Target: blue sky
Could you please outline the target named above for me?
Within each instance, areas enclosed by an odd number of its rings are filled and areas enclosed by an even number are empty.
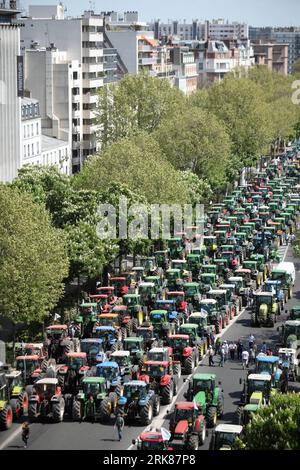
[[[164,21],[171,19],[200,19],[224,18],[231,20],[244,21],[252,25],[262,26],[263,25],[284,25],[288,26],[295,25],[300,25],[300,0],[198,0],[91,0],[95,7],[95,11],[103,11],[112,10],[121,12],[125,10],[139,10],[141,20],[150,20],[154,18],[159,18]],[[90,2],[87,0],[65,0],[63,3],[67,6],[69,15],[78,15],[85,9],[90,9]],[[54,4],[59,2],[53,0],[21,0],[21,4],[25,9],[30,4]]]

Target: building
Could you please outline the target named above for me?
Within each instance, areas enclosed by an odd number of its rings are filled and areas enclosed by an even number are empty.
[[[181,90],[185,95],[189,96],[197,90],[198,84],[198,76],[197,65],[195,61],[195,56],[193,52],[186,46],[174,46],[171,50],[171,61],[172,61],[175,73],[175,86]]]
[[[193,40],[216,40],[220,41],[225,40],[232,40],[236,39],[246,41],[249,37],[249,32],[248,25],[244,23],[233,22],[231,23],[222,19],[201,22],[197,20],[193,20],[190,24],[186,20],[182,21],[170,21],[167,23],[162,23],[158,20],[156,20],[150,24],[150,28],[155,32],[155,39],[162,40],[166,40],[170,37],[188,41]]]
[[[289,67],[289,46],[284,44],[270,43],[265,44],[261,43],[259,44],[253,44],[254,53],[255,59],[255,64],[259,66],[266,66],[269,70],[274,71],[287,75]]]
[[[16,1],[2,1],[0,5],[0,182],[11,182],[17,175],[18,170],[21,166],[21,98],[23,95],[23,63],[20,54],[20,25],[15,24],[14,22],[19,12]]]
[[[35,49],[52,53],[41,55],[39,60],[48,61],[44,74],[45,81],[42,85],[47,91],[47,96],[42,101],[41,96],[36,96],[36,87],[29,84],[34,82],[32,75],[34,71],[31,66],[26,67],[27,78],[26,85],[32,98],[40,99],[42,118],[42,126],[46,125],[46,134],[67,141],[72,134],[73,173],[79,171],[84,159],[98,150],[96,118],[97,96],[99,89],[103,86],[105,78],[103,52],[103,18],[92,11],[87,11],[80,17],[65,18],[63,5],[45,7],[33,6],[29,8],[29,17],[22,19],[24,26],[21,37],[22,51],[27,58],[31,55],[26,52]],[[57,109],[58,115],[54,114]]]
[[[40,112],[40,106],[38,100],[27,98],[23,98],[21,107],[22,125],[22,165],[54,165],[63,173],[67,175],[71,174],[71,150],[68,142],[51,137],[42,134],[42,122]]]

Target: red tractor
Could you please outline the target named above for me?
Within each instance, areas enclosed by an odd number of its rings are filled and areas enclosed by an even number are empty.
[[[180,402],[176,403],[174,412],[171,418],[169,427],[171,434],[171,439],[172,443],[180,444],[185,448],[189,450],[198,450],[199,446],[204,445],[206,437],[206,425],[205,418],[198,409],[194,402]]]
[[[172,435],[164,428],[158,429],[154,429],[150,428],[145,431],[141,433],[137,440],[132,440],[132,444],[137,446],[137,450],[154,451],[172,451],[173,449],[169,444],[170,439]]]
[[[124,305],[118,305],[114,306],[111,312],[111,313],[118,314],[119,318],[119,321],[121,328],[125,328],[127,332],[128,337],[132,336],[133,330],[133,322],[130,314],[128,311],[128,307]]]
[[[109,303],[109,299],[108,295],[102,294],[98,294],[100,295],[90,295],[89,298],[91,303],[97,303],[97,309],[98,313],[108,313],[110,312],[112,307]]]
[[[82,352],[80,353],[72,353],[66,353],[66,365],[61,365],[57,372],[58,383],[64,392],[76,393],[81,380],[84,378],[90,368],[87,364],[87,354]]]
[[[37,379],[41,378],[43,371],[41,367],[41,361],[38,355],[28,355],[24,356],[18,356],[16,359],[16,369],[21,372],[23,381],[26,386],[26,392],[30,395],[32,391],[32,386],[36,381]]]
[[[185,299],[185,292],[181,291],[174,291],[172,292],[167,292],[166,295],[166,299],[169,300],[175,300],[178,313],[186,319],[188,315],[188,304]]]
[[[190,335],[178,335],[172,335],[168,337],[168,344],[172,349],[172,357],[174,361],[180,361],[181,365],[185,372],[185,374],[189,375],[193,373],[194,368],[198,365],[199,361],[199,350],[198,346],[193,345]]]
[[[110,279],[110,283],[112,287],[114,287],[116,295],[119,299],[119,297],[124,297],[128,292],[129,288],[127,284],[127,280],[126,277],[115,277]]]
[[[175,375],[173,370],[172,363],[168,362],[150,361],[146,361],[142,366],[138,379],[150,384],[150,388],[154,390],[157,395],[160,395],[162,402],[162,404],[166,405],[171,403],[178,390],[179,381],[179,377]]]
[[[64,363],[67,353],[74,351],[77,343],[71,339],[68,335],[68,329],[67,325],[53,325],[46,328],[48,352],[48,357],[56,360],[56,363]]]
[[[39,419],[49,419],[56,423],[62,422],[63,420],[65,409],[65,401],[62,395],[61,389],[58,385],[58,380],[55,378],[45,378],[38,381],[34,385],[34,390],[29,401],[29,409],[28,414],[30,421],[34,422]]]
[[[107,295],[109,305],[115,305],[118,299],[118,298],[115,294],[115,288],[112,286],[103,286],[105,287],[101,287],[97,288],[97,292],[101,295]]]

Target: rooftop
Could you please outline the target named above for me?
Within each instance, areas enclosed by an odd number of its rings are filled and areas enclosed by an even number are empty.
[[[54,138],[43,135],[42,135],[41,139],[42,143],[41,142],[42,153],[54,150],[60,147],[64,147],[68,145],[68,143],[64,141]]]

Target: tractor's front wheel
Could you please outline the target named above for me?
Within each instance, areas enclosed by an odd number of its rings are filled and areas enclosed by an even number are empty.
[[[22,411],[21,405],[19,399],[12,399],[10,400],[10,404],[13,414],[13,418],[17,420],[21,417]]]
[[[53,404],[52,409],[52,414],[53,420],[55,423],[59,423],[63,421],[64,414],[65,408],[65,404],[64,399],[61,399],[60,401]]]
[[[206,424],[204,423],[201,430],[200,431],[198,438],[199,439],[199,443],[200,445],[204,445],[205,444],[206,436]]]
[[[217,408],[213,407],[211,407],[208,409],[207,416],[207,424],[208,428],[213,428],[216,426],[217,422]]]
[[[149,401],[146,405],[142,407],[140,414],[141,422],[142,425],[147,425],[151,424],[153,417],[153,407],[151,402]]]
[[[112,412],[112,406],[111,401],[109,397],[107,397],[103,399],[100,405],[100,413],[99,411],[100,417],[100,421],[104,423],[107,423],[109,420],[111,416]]]
[[[157,395],[155,395],[153,399],[153,414],[154,416],[158,416],[160,411],[160,397]]]
[[[81,421],[82,417],[81,408],[81,403],[80,401],[75,399],[73,402],[72,409],[72,420],[75,421]]]
[[[173,372],[174,376],[178,376],[178,379],[180,379],[181,375],[181,365],[179,364],[175,364],[173,368]]]
[[[0,414],[0,429],[4,430],[8,430],[12,426],[13,416],[13,411],[10,405],[8,404],[6,404],[2,410]]]
[[[34,402],[29,404],[28,416],[30,421],[32,422],[36,421],[38,414],[38,406],[37,402]]]
[[[198,436],[193,434],[189,436],[187,444],[187,449],[192,450],[198,450],[199,448],[199,441]]]
[[[165,405],[167,405],[171,403],[173,399],[174,393],[173,384],[171,381],[169,384],[163,387],[161,392],[162,402]]]
[[[252,312],[251,317],[251,325],[252,327],[256,326],[256,313],[254,312]]]
[[[238,425],[242,425],[243,417],[243,406],[238,406],[238,407],[235,414],[235,423]]]
[[[192,356],[189,356],[185,361],[184,366],[186,376],[187,375],[189,375],[193,373],[194,367],[194,362]]]
[[[21,406],[21,410],[23,415],[28,413],[28,405],[29,401],[28,399],[28,395],[25,390],[20,394],[19,399]]]

